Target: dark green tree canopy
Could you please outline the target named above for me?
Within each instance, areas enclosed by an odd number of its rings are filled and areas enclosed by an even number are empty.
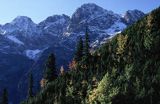
[[[80,37],[78,42],[75,54],[74,59],[76,62],[81,61],[83,56],[83,42],[82,37]]]
[[[84,58],[83,56],[84,60],[84,64],[87,65],[89,64],[90,53],[89,50],[90,48],[89,43],[90,41],[89,40],[88,27],[86,27],[85,35],[85,39],[84,52]]]
[[[28,93],[28,98],[33,97],[33,76],[31,72],[29,75],[29,80]]]
[[[50,54],[46,63],[46,68],[44,74],[44,79],[48,80],[49,81],[53,81],[56,77],[57,75],[55,61],[55,56],[52,52],[52,54]]]

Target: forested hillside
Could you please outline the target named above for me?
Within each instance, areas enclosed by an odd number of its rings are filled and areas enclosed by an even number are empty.
[[[50,55],[46,64],[46,68],[44,72],[44,76],[41,82],[41,91],[35,95],[30,92],[31,96],[27,97],[29,98],[21,104],[160,104],[159,96],[160,98],[160,35],[160,8],[156,9],[142,19],[137,22],[110,40],[105,44],[101,47],[95,51],[90,52],[89,45],[89,39],[92,35],[86,30],[86,36],[84,40],[80,39],[77,45],[77,50],[75,56],[70,64],[67,73],[62,67],[59,74],[54,74],[56,73],[55,62],[54,54]],[[32,82],[29,91],[32,91]]]

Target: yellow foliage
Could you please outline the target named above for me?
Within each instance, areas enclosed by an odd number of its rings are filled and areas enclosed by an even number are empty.
[[[116,54],[123,54],[125,49],[126,44],[128,37],[129,36],[120,34],[119,36],[118,34],[117,41],[118,45]]]
[[[152,26],[153,17],[150,13],[148,17],[147,15],[147,25],[150,29]]]
[[[40,82],[41,88],[44,88],[46,85],[48,81],[47,80],[43,78]]]
[[[84,80],[81,82],[84,86],[84,84],[88,84],[87,80]]]
[[[110,83],[110,78],[108,73],[106,73],[106,74],[103,78],[98,85],[98,87],[92,90],[89,95],[88,100],[89,104],[96,104],[97,100],[99,102],[104,102],[101,104],[107,104],[105,103],[110,102],[109,99],[110,99],[118,93],[119,89],[115,87],[111,87],[112,85],[111,81]]]
[[[69,65],[69,69],[74,70],[72,69],[76,69],[77,63],[74,59]]]
[[[103,92],[104,94],[107,86],[108,88],[108,83],[109,85],[108,80],[108,73],[107,73],[98,85],[98,88],[92,90],[94,91],[91,91],[91,94],[89,96],[89,103],[92,104],[98,97],[99,96],[103,96]]]

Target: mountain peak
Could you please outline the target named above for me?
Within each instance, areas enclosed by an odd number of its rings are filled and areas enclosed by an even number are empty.
[[[30,20],[32,19],[26,16],[18,16],[14,19],[23,19]]]
[[[124,14],[124,18],[127,24],[132,24],[133,23],[144,16],[146,15],[141,11],[136,9],[132,10],[130,10],[126,11],[125,16]]]
[[[18,28],[19,29],[30,33],[35,32],[37,31],[36,26],[36,25],[32,20],[32,19],[26,16],[17,16],[10,24]]]
[[[94,3],[86,3],[80,6],[82,7],[79,8],[87,8],[89,7],[98,8],[96,7],[101,8],[103,9],[103,8]]]
[[[76,32],[84,29],[81,29],[81,27],[85,27],[87,25],[90,27],[95,28],[100,26],[101,29],[107,29],[113,25],[115,21],[117,21],[121,18],[120,15],[113,13],[115,12],[109,11],[93,3],[86,3],[88,4],[84,4],[75,11],[71,18],[71,25],[69,25],[69,32],[72,31],[76,31]]]
[[[10,23],[14,24],[21,23],[30,23],[34,24],[34,23],[31,18],[30,18],[26,16],[18,16]]]
[[[143,12],[137,9],[133,9],[135,10],[129,10],[125,12],[127,13],[143,13]]]
[[[72,16],[72,19],[78,18],[79,20],[83,19],[87,19],[91,17],[93,18],[102,16],[103,15],[107,16],[108,15],[112,15],[112,16],[117,14],[113,13],[113,11],[109,11],[93,3],[86,3],[88,4],[84,4],[75,11]]]
[[[93,3],[86,3],[88,4],[84,4],[76,10],[76,11],[73,15],[77,13],[83,13],[81,14],[85,13],[89,15],[96,13],[98,10],[98,12],[101,11],[101,12],[105,10],[101,7]]]
[[[47,17],[44,21],[47,22],[54,22],[60,19],[64,18],[68,18],[70,17],[64,14],[60,15],[55,15]],[[42,22],[43,22],[43,21],[42,20]]]
[[[5,34],[10,34],[10,33],[18,35],[20,34],[18,33],[23,31],[25,35],[22,36],[29,36],[27,35],[32,36],[30,35],[38,33],[37,26],[31,19],[32,18],[30,18],[26,16],[18,16],[14,19],[13,20],[13,21],[9,23],[6,23],[6,24],[2,26],[2,30],[5,31]]]
[[[69,23],[70,19],[70,17],[64,14],[60,15],[55,15],[47,17],[47,18],[38,24],[39,29],[43,30],[43,34],[51,34],[55,36],[59,36],[62,35],[64,30],[65,30]]]

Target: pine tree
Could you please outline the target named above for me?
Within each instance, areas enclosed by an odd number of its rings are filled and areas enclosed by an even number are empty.
[[[31,73],[29,76],[29,84],[28,88],[29,86],[28,91],[28,98],[34,97],[33,96],[33,75]]]
[[[50,54],[46,63],[46,68],[44,74],[44,79],[45,79],[49,82],[54,80],[56,77],[56,69],[55,60],[55,56],[52,52],[52,54]]]
[[[84,54],[84,64],[87,65],[89,64],[89,59],[90,55],[89,48],[89,41],[88,28],[86,28],[85,37],[85,41]]]
[[[83,56],[83,41],[81,37],[80,37],[78,42],[76,52],[74,58],[75,61],[77,62],[81,61],[81,60]]]
[[[8,104],[8,93],[6,88],[4,89],[3,90],[2,99],[1,103],[4,104]]]

